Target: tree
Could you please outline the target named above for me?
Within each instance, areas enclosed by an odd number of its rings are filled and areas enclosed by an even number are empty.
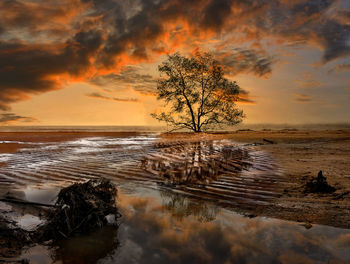
[[[164,121],[175,130],[185,128],[189,129],[195,132],[205,131],[211,128],[218,127],[234,125],[240,123],[244,116],[243,111],[236,108],[235,103],[238,99],[240,88],[235,81],[230,81],[224,77],[224,73],[223,66],[209,53],[203,53],[197,52],[195,55],[188,57],[183,56],[178,53],[168,56],[167,60],[161,63],[158,67],[161,77],[158,81],[157,88],[157,99],[165,101],[167,110],[158,114],[152,114],[153,117],[160,121]]]

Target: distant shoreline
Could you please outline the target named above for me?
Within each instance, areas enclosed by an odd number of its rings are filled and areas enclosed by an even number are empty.
[[[5,125],[0,127],[0,132],[167,132],[167,126],[9,126]],[[267,130],[281,130],[285,129],[304,130],[329,130],[346,129],[350,129],[350,123],[338,123],[330,124],[324,123],[326,124],[240,124],[229,128],[217,129],[210,132],[234,132],[238,130],[254,130],[258,131]],[[179,131],[182,132],[187,132],[185,131]]]

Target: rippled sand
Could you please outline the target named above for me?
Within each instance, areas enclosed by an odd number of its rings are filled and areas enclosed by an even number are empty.
[[[105,177],[117,182],[121,180],[145,182],[145,184],[156,183],[193,196],[214,200],[218,203],[229,206],[251,207],[256,204],[267,204],[281,193],[280,183],[285,181],[277,165],[268,153],[214,136],[203,139],[182,140],[178,141],[159,139],[156,134],[145,134],[133,135],[120,133],[116,135],[52,134],[47,133],[39,137],[30,133],[24,133],[19,139],[10,135],[2,144],[18,144],[19,148],[13,153],[0,154],[0,161],[4,162],[0,170],[0,180],[2,187],[15,188],[22,188],[28,185],[49,185],[64,186],[73,182],[86,180],[98,177]],[[213,178],[203,177],[202,180],[188,178],[182,182],[169,182],[168,177],[160,172],[159,163],[157,168],[151,167],[160,162],[167,174],[175,170],[182,172],[187,168],[192,171],[196,169],[198,175],[204,174],[204,165],[212,165],[211,170],[215,170]],[[230,157],[226,157],[228,150],[232,152]],[[145,166],[144,161],[153,163]]]
[[[348,252],[349,242],[349,230],[315,225],[309,230],[299,224],[255,216],[259,215],[306,222],[348,227],[349,219],[347,197],[334,201],[335,196],[348,188],[344,171],[347,166],[342,163],[348,155],[349,132],[325,132],[313,134],[297,131],[262,132],[244,131],[229,134],[203,134],[199,135],[185,134],[129,133],[0,133],[0,195],[36,202],[54,203],[55,195],[60,187],[94,178],[103,177],[110,179],[119,186],[119,204],[123,217],[119,230],[104,229],[97,233],[68,241],[53,249],[40,245],[23,252],[21,257],[44,263],[54,260],[70,263],[84,260],[93,262],[100,260],[104,263],[127,263],[133,262],[156,263],[194,261],[205,263],[246,261],[257,263],[275,262],[292,263],[294,259],[300,262],[343,263],[350,260]],[[320,165],[325,167],[325,173],[331,184],[335,183],[327,168],[331,168],[331,161],[327,161],[335,152],[338,156],[335,160],[341,169],[343,179],[335,195],[305,195],[301,192],[303,181],[301,172],[307,169],[317,171]],[[22,207],[22,213],[17,216],[23,225],[31,227],[39,220],[30,216],[30,210]],[[8,204],[0,203],[0,211],[5,215],[12,212]],[[277,144],[265,143],[264,138]],[[323,155],[315,154],[322,150]],[[326,159],[320,161],[320,155]],[[242,213],[250,218],[235,213]],[[307,158],[311,161],[302,162]]]
[[[344,213],[348,209],[350,196],[345,195],[350,191],[349,159],[350,151],[350,134],[349,130],[315,131],[281,130],[283,131],[239,131],[235,133],[205,134],[176,133],[172,134],[109,132],[45,132],[1,133],[0,156],[0,178],[1,190],[24,188],[29,185],[40,186],[65,186],[74,182],[99,177],[106,177],[116,182],[125,181],[141,182],[146,185],[155,185],[198,198],[212,200],[221,205],[226,206],[250,215],[264,215],[299,221],[348,227],[348,214]],[[303,186],[308,178],[317,174],[322,169],[330,184],[338,188],[334,195],[303,194]],[[231,157],[226,158],[228,148],[231,152]],[[264,139],[275,142],[275,144],[268,143]],[[194,175],[205,175],[201,178]],[[340,195],[342,199],[334,199]]]

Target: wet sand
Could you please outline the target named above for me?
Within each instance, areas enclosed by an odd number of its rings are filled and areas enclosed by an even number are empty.
[[[155,263],[159,256],[164,260],[176,260],[187,261],[187,257],[205,263],[211,263],[223,256],[221,252],[231,252],[219,262],[241,262],[248,259],[256,263],[277,261],[290,264],[289,254],[303,262],[326,262],[333,259],[337,263],[350,259],[348,254],[350,219],[350,130],[308,131],[283,130],[278,131],[243,131],[205,134],[181,133],[164,134],[115,132],[32,132],[0,133],[0,197],[9,196],[33,202],[54,203],[54,195],[60,188],[75,182],[101,177],[105,177],[117,183],[120,189],[119,206],[124,217],[117,235],[113,232],[99,250],[96,246],[109,230],[101,230],[98,234],[70,240],[59,246],[55,253],[58,260],[74,263],[73,253],[82,250],[75,258],[99,259],[112,254],[112,259],[129,264],[131,254],[137,262]],[[32,225],[34,215],[45,215],[37,209],[22,205],[0,202],[0,216],[19,219]],[[50,263],[51,250],[45,245],[39,245],[23,251],[21,247],[4,248],[6,254],[0,251],[0,255],[12,257],[22,254],[20,258],[43,259]],[[327,178],[328,183],[337,189],[332,194],[316,194],[304,193],[304,185],[311,176],[316,176],[320,169]],[[171,177],[181,172],[188,159],[195,161],[194,168],[208,168],[210,179],[194,178],[183,182],[177,178],[173,182]],[[206,254],[199,253],[208,236],[216,243],[206,245]],[[84,246],[96,249],[96,253],[86,258]],[[221,167],[218,171],[209,173],[211,166]],[[173,254],[173,247],[181,248],[180,254]],[[170,167],[172,171],[170,175],[161,170]],[[241,249],[236,242],[238,236],[242,242]],[[114,242],[117,236],[123,247]],[[302,223],[286,222],[278,219],[290,220]],[[144,159],[149,162],[142,167]],[[330,243],[333,249],[328,252]]]
[[[281,131],[241,131],[227,136],[236,141],[247,143],[263,143],[263,145],[257,147],[271,154],[280,166],[287,180],[283,185],[283,192],[281,197],[275,200],[272,206],[256,208],[254,214],[259,215],[264,215],[284,219],[309,223],[315,223],[346,228],[350,228],[350,130],[305,131],[292,131],[285,130]],[[328,183],[336,188],[335,192],[330,194],[304,193],[304,186],[311,176],[315,177],[321,169]],[[270,144],[262,139],[272,140],[274,144]]]
[[[274,171],[277,165],[279,172],[272,177],[271,181],[264,184],[264,178],[269,179],[269,167],[259,179],[259,186],[243,180],[248,174],[241,175],[239,181],[230,182],[226,179],[215,182],[215,185],[207,187],[203,193],[202,187],[188,188],[181,186],[177,190],[194,196],[198,198],[208,198],[218,202],[222,206],[230,207],[234,210],[253,217],[259,215],[308,223],[314,223],[346,228],[350,228],[349,210],[350,206],[350,130],[307,131],[303,130],[274,130],[270,131],[241,131],[225,133],[200,134],[182,133],[163,134],[158,136],[157,142],[187,142],[229,139],[239,143],[257,154],[257,163],[276,163],[271,165]],[[90,161],[86,160],[80,164],[75,160],[70,163],[62,156],[62,168],[71,174],[61,176],[60,166],[56,169],[51,164],[46,173],[44,166],[41,171],[37,171],[36,181],[44,181],[50,178],[68,180],[72,183],[80,178],[76,174],[80,171],[83,175],[82,180],[98,176],[102,170],[107,175],[122,179],[158,182],[162,180],[158,175],[153,175],[136,168],[139,164],[135,163],[126,166],[122,172],[98,162],[102,159],[108,159],[112,165],[126,156],[114,157],[109,151],[115,148],[111,145],[103,151],[89,155],[96,158]],[[31,157],[31,149],[34,143],[56,144],[64,142],[94,137],[120,138],[141,135],[140,133],[116,132],[15,132],[2,132],[0,136],[0,153],[15,153],[24,149],[29,149],[21,159]],[[327,178],[328,183],[336,188],[336,192],[329,194],[308,194],[303,192],[305,183],[312,176],[316,176],[320,169]],[[24,185],[28,184],[33,178],[27,176],[30,172],[25,171],[24,164],[17,173],[6,169],[7,163],[0,160],[0,167],[7,178],[3,181],[18,175],[20,179],[27,180]],[[128,153],[128,158],[137,160],[142,154]],[[258,156],[264,152],[268,153],[274,160],[270,160],[265,156]],[[50,152],[38,155],[41,158],[52,154],[51,149]],[[57,156],[48,157],[52,159],[59,157],[60,151]],[[233,186],[229,191],[226,185]],[[15,166],[19,161],[14,161]]]

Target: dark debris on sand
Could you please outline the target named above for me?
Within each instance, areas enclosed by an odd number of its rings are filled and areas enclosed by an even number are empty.
[[[6,220],[4,218],[0,217],[0,256],[5,257],[11,257],[12,255],[16,255],[20,253],[22,247],[28,244],[32,241],[31,238],[31,233],[15,226],[11,223],[10,223]],[[9,227],[11,226],[12,228]]]
[[[51,239],[55,240],[69,237],[76,233],[87,233],[98,228],[102,227],[108,223],[106,216],[111,215],[118,217],[119,215],[116,205],[117,188],[108,179],[101,179],[91,180],[85,183],[77,183],[61,190],[58,196],[55,209],[49,215],[47,223],[38,231],[42,232],[42,240],[46,240]]]
[[[61,190],[54,208],[48,209],[46,223],[33,231],[29,231],[19,228],[14,222],[10,222],[0,216],[0,256],[10,258],[19,254],[24,246],[28,246],[35,243],[41,243],[49,241],[54,244],[56,242],[73,236],[77,234],[86,234],[101,228],[109,223],[108,219],[115,219],[120,216],[116,204],[117,189],[115,185],[105,178],[91,180],[85,183],[77,183]]]
[[[324,177],[322,171],[319,171],[318,175],[317,177],[313,177],[305,184],[304,193],[333,193],[336,189],[332,186],[327,183],[327,180],[325,176]]]

